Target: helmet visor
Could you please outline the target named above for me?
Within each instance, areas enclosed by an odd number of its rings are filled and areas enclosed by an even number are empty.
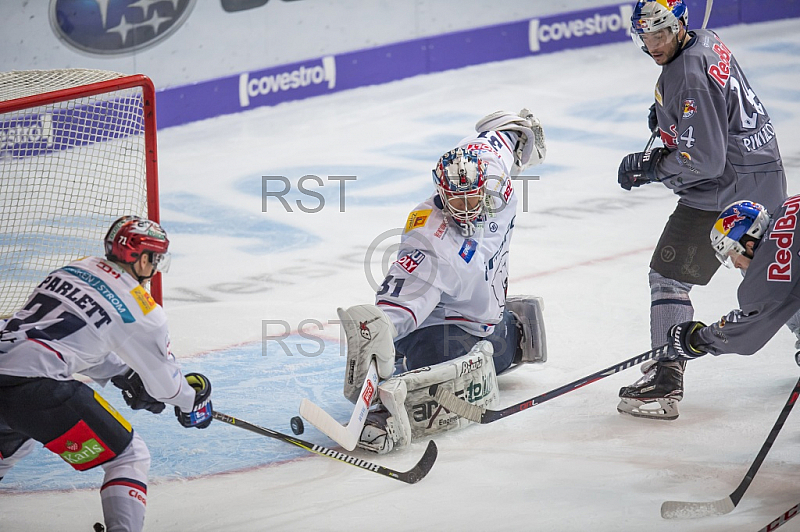
[[[169,252],[163,253],[151,252],[151,261],[157,272],[168,273],[171,263],[171,255]]]

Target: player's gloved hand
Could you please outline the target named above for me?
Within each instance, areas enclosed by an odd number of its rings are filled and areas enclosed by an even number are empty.
[[[190,412],[185,413],[177,406],[175,406],[175,414],[178,420],[181,425],[188,428],[193,427],[203,429],[209,426],[212,420],[212,404],[210,400],[211,390],[211,386],[209,380],[201,374],[197,373],[189,373],[184,376],[195,391],[196,395],[193,408]]]
[[[146,390],[140,376],[132,369],[127,370],[129,371],[111,378],[112,384],[122,390],[121,394],[127,405],[134,410],[145,409],[156,414],[161,413],[165,407],[164,403],[153,398]]]
[[[619,167],[618,174],[618,181],[621,187],[626,190],[630,190],[635,187],[658,180],[656,173],[656,167],[661,158],[669,152],[666,148],[656,148],[649,151],[629,154],[623,159]]]
[[[690,360],[705,355],[707,352],[691,343],[693,333],[707,326],[701,322],[695,321],[688,321],[671,326],[668,332],[667,347],[667,353],[666,358],[670,360]]]
[[[648,127],[651,132],[658,128],[658,124],[656,112],[656,104],[654,103],[649,107],[648,123]]]

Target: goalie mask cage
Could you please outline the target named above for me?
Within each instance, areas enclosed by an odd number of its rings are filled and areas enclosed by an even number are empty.
[[[0,317],[10,315],[22,307],[32,291],[48,273],[84,256],[104,256],[103,239],[112,222],[121,215],[134,214],[159,222],[156,137],[155,94],[152,82],[144,75],[125,76],[114,72],[80,69],[21,71],[0,73]],[[151,294],[161,304],[160,273],[151,282]]]

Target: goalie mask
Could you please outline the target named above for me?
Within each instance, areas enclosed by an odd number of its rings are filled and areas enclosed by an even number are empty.
[[[749,240],[758,242],[769,227],[770,217],[765,207],[757,203],[749,201],[739,201],[730,205],[720,214],[711,231],[710,237],[712,245],[720,262],[728,268],[733,267],[728,253],[733,251],[742,255],[746,255],[745,243]]]
[[[170,262],[170,256],[168,252],[169,242],[166,233],[158,223],[135,216],[123,216],[115,221],[111,226],[104,239],[105,252],[107,260],[128,264],[134,264],[143,253],[150,253],[150,262],[155,266],[154,271],[167,272]]]
[[[466,237],[474,235],[476,228],[476,223],[484,217],[487,207],[486,185],[487,177],[486,173],[487,164],[481,160],[477,152],[456,148],[443,155],[440,159],[433,171],[433,179],[442,202],[444,211],[461,229],[462,235]]]
[[[661,39],[671,39],[678,35],[681,27],[679,21],[683,23],[683,27],[688,27],[688,8],[684,0],[640,0],[635,5],[631,19],[630,35],[635,45],[649,55],[648,48],[645,44],[645,35],[649,35],[653,39],[657,39],[660,35]],[[663,30],[668,30],[659,34]]]

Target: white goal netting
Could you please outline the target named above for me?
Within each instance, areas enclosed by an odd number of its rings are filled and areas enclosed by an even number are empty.
[[[8,316],[22,306],[32,290],[49,272],[83,256],[103,254],[102,239],[111,222],[123,214],[148,215],[148,148],[154,161],[155,120],[145,120],[145,99],[144,86],[127,83],[131,78],[116,73],[91,70],[69,69],[63,70],[0,73],[0,316]],[[152,127],[152,147],[146,145],[146,131]]]

